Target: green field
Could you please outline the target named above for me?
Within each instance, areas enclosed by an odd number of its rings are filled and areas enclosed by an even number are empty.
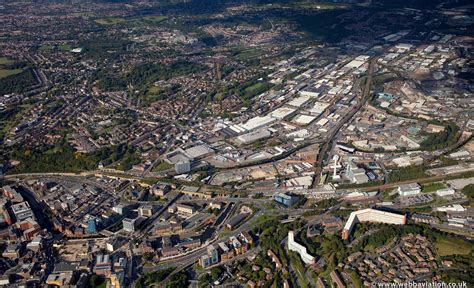
[[[455,254],[462,255],[467,255],[472,252],[473,245],[472,245],[468,242],[461,239],[453,238],[440,238],[435,242],[435,246],[440,256],[457,255]]]
[[[253,49],[248,49],[240,51],[237,55],[237,58],[242,61],[252,60],[253,59],[261,57],[262,53],[260,50],[252,48]]]
[[[107,18],[103,18],[95,19],[94,22],[95,22],[102,25],[114,25],[119,24],[125,22],[125,19],[117,17],[109,17]]]
[[[151,171],[154,172],[158,172],[170,169],[174,166],[173,165],[168,163],[164,161],[162,161],[157,165],[153,167]]]
[[[39,49],[39,50],[44,51],[49,51],[53,49],[53,46],[48,44],[44,44],[46,45],[42,45]]]
[[[0,65],[7,65],[12,64],[16,61],[10,59],[6,57],[0,57]]]
[[[430,192],[434,192],[438,190],[446,188],[446,186],[442,183],[436,182],[438,183],[433,183],[423,184],[422,187],[422,192],[428,193]]]
[[[153,95],[158,93],[162,90],[161,89],[159,86],[151,86],[148,90],[149,93]]]
[[[168,18],[165,16],[161,16],[155,15],[153,16],[147,16],[143,17],[143,20],[149,21],[155,23],[159,23],[166,20]]]
[[[59,50],[64,51],[68,51],[72,50],[72,47],[68,44],[62,44],[58,46]]]
[[[102,25],[114,25],[121,24],[126,22],[127,24],[130,23],[133,25],[138,26],[149,24],[158,24],[166,20],[167,18],[166,16],[152,15],[151,16],[137,17],[129,18],[113,17],[99,18],[94,20],[95,23]]]
[[[20,69],[0,69],[0,79],[3,78],[13,75],[15,75],[20,73],[24,70]]]
[[[251,94],[253,95],[261,93],[265,90],[266,90],[266,83],[262,82],[259,82],[255,84],[244,89],[244,92],[247,94]]]

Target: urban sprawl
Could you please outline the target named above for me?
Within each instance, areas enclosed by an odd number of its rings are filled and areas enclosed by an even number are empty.
[[[376,287],[380,283],[456,283],[469,286],[474,284],[474,150],[473,45],[474,5],[466,0],[402,1],[370,0],[336,1],[197,1],[143,1],[0,1],[0,287]]]

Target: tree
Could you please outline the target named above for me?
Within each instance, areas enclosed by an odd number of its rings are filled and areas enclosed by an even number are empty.
[[[218,279],[219,279],[219,278],[223,271],[221,267],[219,266],[215,267],[214,266],[211,270],[211,277],[213,281],[214,279],[214,281]]]
[[[466,186],[461,190],[463,194],[464,194],[470,198],[470,199],[474,199],[474,184],[470,184]]]

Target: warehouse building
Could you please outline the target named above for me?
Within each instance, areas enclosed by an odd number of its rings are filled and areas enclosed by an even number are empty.
[[[416,183],[408,183],[410,184],[405,184],[401,185],[397,188],[398,194],[401,196],[408,196],[415,195],[421,193],[421,186]]]
[[[241,135],[236,138],[237,142],[241,144],[249,144],[259,140],[267,138],[271,136],[271,132],[267,129],[260,129],[249,133]]]
[[[243,214],[238,214],[231,218],[226,225],[226,227],[230,230],[232,230],[236,228],[236,227],[249,215],[245,213]]]

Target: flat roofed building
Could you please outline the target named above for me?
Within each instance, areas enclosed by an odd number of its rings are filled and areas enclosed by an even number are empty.
[[[240,235],[244,241],[248,244],[252,244],[253,242],[253,238],[248,231],[242,231]]]
[[[186,149],[185,152],[191,159],[199,159],[207,157],[213,154],[214,152],[214,150],[207,145],[203,144],[201,145],[199,145]]]
[[[153,214],[153,206],[149,205],[145,205],[140,207],[139,206],[138,212],[140,216],[145,217],[151,217]]]
[[[181,190],[180,192],[189,196],[206,199],[209,199],[213,197],[213,193],[212,192],[204,191],[199,191],[200,189],[200,187],[188,186],[184,186]]]
[[[311,116],[302,114],[298,114],[292,121],[292,122],[298,125],[300,125],[304,126],[309,124],[314,121],[317,117],[315,116]]]
[[[24,200],[20,193],[17,192],[16,189],[8,185],[4,186],[0,189],[3,191],[3,195],[11,200],[13,204],[14,203],[23,202]]]
[[[109,255],[105,254],[98,254],[96,258],[96,262],[93,270],[94,272],[95,273],[99,275],[107,275],[111,273],[112,269],[112,265],[111,260]]]
[[[250,131],[267,126],[271,124],[276,121],[276,119],[271,117],[265,116],[256,116],[256,117],[249,119],[246,123],[239,126],[240,127],[241,127],[246,131]]]
[[[259,140],[267,138],[271,136],[271,132],[267,129],[260,129],[252,132],[240,135],[241,136],[236,137],[236,141],[240,144],[249,144]]]
[[[307,89],[299,91],[300,95],[314,97],[318,97],[320,94],[321,93],[314,89]]]
[[[219,253],[217,249],[212,245],[211,245],[207,247],[207,254],[202,256],[201,257],[199,260],[199,264],[204,268],[206,268],[219,262]]]
[[[119,204],[117,205],[112,208],[113,212],[114,212],[121,215],[127,212],[126,210],[127,210],[126,206],[122,204]]]
[[[281,120],[287,117],[288,117],[294,113],[295,113],[296,110],[292,108],[288,107],[281,107],[276,109],[270,113],[270,116],[279,120]]]
[[[123,226],[123,230],[129,232],[135,232],[138,226],[142,220],[144,218],[139,218],[141,217],[133,219],[128,218],[124,218],[122,221]]]
[[[182,174],[187,173],[191,171],[191,162],[188,160],[181,160],[176,163],[175,164],[175,172],[178,174]]]
[[[321,115],[330,105],[329,103],[321,102],[315,102],[313,107],[309,110],[310,114],[317,116]]]
[[[399,195],[402,196],[406,196],[415,195],[421,193],[421,187],[419,184],[415,183],[408,183],[410,184],[405,184],[398,186],[397,190]]]
[[[307,103],[312,97],[308,95],[302,95],[302,96],[295,98],[289,102],[288,101],[288,105],[295,107],[300,107]]]
[[[288,249],[295,252],[299,254],[304,263],[310,265],[315,263],[315,257],[309,254],[307,251],[306,247],[294,241],[294,232],[289,230],[288,235]]]
[[[455,191],[453,188],[443,188],[445,189],[440,189],[436,191],[436,195],[442,197],[444,197],[454,195]]]
[[[3,250],[2,257],[7,258],[14,259],[19,258],[21,253],[22,247],[20,244],[21,243],[10,243],[10,245],[9,243],[4,251]]]
[[[346,170],[346,175],[352,183],[359,184],[367,183],[369,180],[368,175],[367,177],[366,172],[364,168],[359,168],[354,164],[356,163],[349,163]]]
[[[217,244],[219,248],[221,253],[220,254],[222,260],[224,260],[231,259],[233,256],[234,258],[234,251],[229,248],[224,242],[221,242]]]
[[[28,202],[24,201],[26,202],[22,202],[12,205],[12,209],[13,213],[18,221],[22,221],[29,218],[34,218],[34,216],[33,212],[28,203]]]
[[[226,225],[226,227],[230,230],[232,230],[236,228],[248,215],[249,214],[238,214],[236,215],[230,219]]]
[[[177,213],[184,215],[189,216],[193,214],[194,214],[195,210],[193,206],[185,204],[176,204],[176,207]]]
[[[167,193],[171,191],[171,186],[167,184],[159,183],[157,183],[153,185],[150,190],[154,195],[162,197],[166,195]]]
[[[276,202],[286,206],[289,207],[293,206],[299,199],[300,198],[296,195],[292,195],[284,193],[276,193],[273,197]]]
[[[351,213],[346,223],[342,232],[342,239],[347,240],[355,224],[362,222],[384,223],[387,224],[402,225],[406,224],[406,216],[394,213],[382,211],[374,209],[369,208],[367,209],[360,210]]]

